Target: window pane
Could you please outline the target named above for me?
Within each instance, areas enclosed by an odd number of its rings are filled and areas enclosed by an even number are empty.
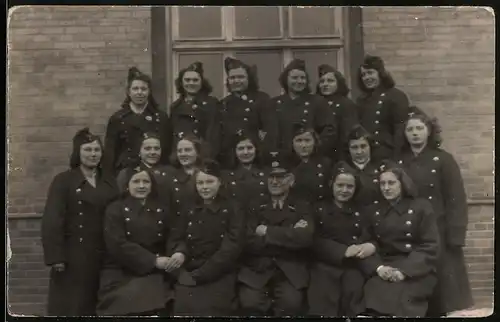
[[[178,6],[179,18],[179,39],[193,39],[216,38],[222,37],[222,24],[221,7],[217,6],[211,7],[200,7]]]
[[[334,18],[335,9],[328,7],[313,7],[305,8],[291,7],[291,13],[290,28],[292,36],[308,36],[335,35],[335,16]]]
[[[337,51],[330,49],[328,50],[297,50],[293,52],[294,58],[303,59],[306,63],[306,68],[310,78],[311,82],[311,88],[314,89],[318,81],[318,66],[322,64],[327,64],[337,68]]]
[[[236,38],[242,37],[245,38],[274,37],[281,37],[280,16],[280,11],[278,6],[267,6],[269,7],[258,6],[250,7],[246,6],[235,6],[235,20]]]
[[[179,70],[188,66],[195,61],[199,61],[203,63],[204,76],[210,83],[213,87],[212,95],[216,97],[221,98],[223,94],[223,57],[222,53],[179,53]]]
[[[281,88],[278,81],[279,76],[283,68],[282,55],[281,51],[256,51],[250,52],[239,52],[235,53],[235,57],[249,65],[255,65],[257,66],[260,89],[271,96],[275,96],[280,95]]]

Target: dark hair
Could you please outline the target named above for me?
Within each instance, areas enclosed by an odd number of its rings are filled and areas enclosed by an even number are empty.
[[[353,140],[366,139],[370,147],[370,153],[371,153],[374,145],[374,141],[372,136],[364,127],[359,124],[355,124],[351,129],[348,134],[346,138],[346,141],[344,147],[344,152],[346,156],[349,156],[349,159],[352,159],[350,155],[350,142]]]
[[[225,85],[228,92],[231,93],[230,85],[229,84],[228,77],[229,71],[233,69],[242,68],[246,71],[248,79],[248,86],[246,91],[249,92],[256,92],[260,90],[260,88],[257,74],[252,70],[250,66],[249,66],[245,64],[234,68],[232,68],[227,71],[227,74],[225,80]]]
[[[136,168],[128,168],[124,169],[124,180],[125,186],[122,195],[122,199],[125,198],[131,197],[130,193],[128,189],[128,186],[133,176],[137,174],[142,172],[146,172],[148,175],[151,181],[151,190],[148,196],[147,195],[147,199],[155,199],[159,197],[158,184],[154,175],[150,170],[143,170],[145,169],[136,170]]]
[[[170,155],[169,160],[171,165],[176,168],[180,168],[181,166],[177,157],[177,149],[178,143],[182,140],[186,140],[192,143],[197,154],[197,158],[196,165],[199,166],[204,158],[208,154],[205,150],[204,145],[204,141],[196,136],[189,134],[181,138],[178,138],[173,146],[172,152]]]
[[[136,144],[136,150],[139,157],[138,163],[142,162],[142,160],[140,156],[140,151],[145,140],[150,139],[155,139],[159,141],[161,148],[161,137],[155,132],[147,132],[140,136],[140,137]],[[160,158],[163,153],[163,151],[160,152]]]
[[[202,202],[202,199],[198,192],[196,188],[196,181],[197,175],[201,172],[206,173],[210,175],[218,178],[220,182],[219,191],[218,189],[217,195],[215,199],[217,201],[227,199],[227,187],[224,181],[224,177],[221,170],[218,162],[212,159],[208,158],[204,158],[200,163],[202,167],[194,172],[193,176],[193,180],[194,188],[196,193],[196,197],[197,197],[195,202],[198,204]]]
[[[228,167],[232,169],[236,169],[240,163],[238,158],[236,155],[236,148],[239,143],[243,141],[248,140],[254,145],[256,152],[255,158],[252,164],[258,166],[262,166],[263,156],[262,157],[263,149],[260,140],[256,137],[248,135],[243,137],[242,137],[235,140],[231,150],[232,152],[228,161]]]
[[[312,152],[310,156],[310,158],[314,157],[320,154],[321,148],[321,141],[319,136],[315,130],[311,128],[307,128],[304,132],[297,134],[292,137],[292,147],[291,160],[293,165],[295,165],[299,164],[301,160],[297,153],[293,147],[293,141],[296,136],[301,135],[305,133],[311,133],[314,139],[314,147]]]
[[[289,91],[287,82],[289,73],[295,69],[286,70],[286,69],[280,74],[279,78],[279,82],[281,86],[285,92],[286,94]],[[310,78],[306,70],[304,72],[306,75],[306,85],[302,93],[306,93],[308,94],[312,93],[312,91],[310,87]],[[298,69],[299,70],[303,71],[304,70]]]
[[[359,66],[357,70],[357,83],[360,90],[365,93],[372,91],[367,88],[364,83],[361,76],[361,68],[368,69],[373,69],[377,71],[379,75],[380,83],[379,87],[380,85],[385,89],[389,89],[394,88],[396,84],[393,78],[389,72],[385,68],[383,64],[372,63],[369,59],[374,57],[367,57],[362,65]]]
[[[148,104],[152,106],[153,108],[158,109],[159,105],[154,98],[152,90],[152,82],[151,78],[147,75],[135,69],[135,72],[131,72],[131,70],[129,70],[129,76],[128,74],[126,93],[126,97],[123,103],[122,102],[122,107],[126,107],[130,105],[131,99],[129,95],[129,91],[134,80],[139,80],[145,82],[148,86],[149,91],[148,100]]]
[[[362,184],[359,176],[355,170],[345,161],[339,161],[334,165],[331,178],[330,177],[329,185],[332,189],[335,182],[335,181],[340,174],[349,174],[353,176],[355,180],[355,190],[352,197],[351,198],[348,202],[352,202],[354,200],[361,189],[361,184]]]
[[[87,142],[77,146],[73,146],[73,149],[70,158],[70,168],[73,169],[78,168],[81,164],[81,160],[80,149],[83,144],[93,143],[92,142],[97,141],[101,148],[102,153],[104,153],[104,146],[100,137],[96,136],[95,135],[95,140],[91,142]],[[102,160],[102,156],[101,154],[101,159],[98,164],[97,167],[99,169],[101,168]]]
[[[410,119],[416,119],[421,121],[427,126],[429,133],[427,144],[431,148],[435,149],[440,147],[442,143],[441,130],[438,120],[436,117],[431,118],[425,113],[417,107],[413,106],[409,108],[415,112],[411,113],[407,119],[404,124],[404,131],[406,131],[406,127]],[[410,145],[405,135],[404,143],[403,145],[403,149],[406,150],[410,149]]]
[[[183,69],[179,71],[178,76],[175,80],[175,85],[177,93],[182,97],[185,97],[186,93],[182,83],[182,81],[184,74],[188,71],[194,71],[192,70],[187,69]],[[213,88],[209,81],[201,74],[195,71],[200,77],[201,79],[201,87],[198,93],[203,95],[207,95],[207,96],[211,94],[213,90]]]
[[[333,69],[333,73],[335,78],[337,82],[337,88],[335,92],[332,94],[345,97],[349,94],[350,90],[348,86],[347,82],[344,76],[337,69]],[[321,93],[320,86],[320,77],[319,76],[318,83],[316,86],[316,94],[320,95],[321,96],[326,96]]]
[[[411,178],[406,172],[403,167],[391,160],[383,160],[381,163],[380,170],[379,179],[382,174],[387,172],[391,172],[397,177],[401,184],[401,192],[402,196],[403,196],[415,199],[418,195],[418,191],[415,184]]]

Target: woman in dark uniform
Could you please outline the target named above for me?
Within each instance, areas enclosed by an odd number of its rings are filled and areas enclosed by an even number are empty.
[[[53,180],[50,186],[42,220],[42,226],[41,230],[45,264],[51,267],[48,297],[48,307],[47,314],[51,316],[82,316],[95,315],[98,288],[99,284],[99,272],[104,249],[103,232],[103,222],[105,207],[118,196],[118,190],[114,177],[105,175],[99,168],[102,154],[102,144],[100,138],[92,134],[86,128],[77,132],[73,139],[73,149],[70,165],[71,169],[58,174]]]
[[[373,146],[372,136],[361,125],[357,125],[352,128],[347,137],[346,152],[343,154],[347,155],[347,162],[356,172],[360,179],[361,185],[355,198],[358,205],[364,206],[373,204],[374,201],[382,198],[378,181],[380,163],[370,157]]]
[[[133,67],[129,69],[127,88],[127,96],[120,109],[111,116],[108,122],[105,139],[105,148],[103,156],[103,168],[116,176],[120,170],[135,165],[138,161],[138,156],[134,150],[134,145],[145,132],[155,132],[161,137],[162,151],[171,151],[171,146],[172,132],[170,119],[166,113],[162,111],[154,99],[151,90],[152,86],[150,77],[142,73],[137,68]],[[168,158],[167,152],[161,159],[160,163],[167,164]]]
[[[403,152],[401,162],[415,182],[422,198],[427,198],[432,205],[436,216],[441,242],[441,250],[438,268],[438,286],[434,295],[430,302],[429,315],[439,316],[470,308],[473,304],[472,296],[463,249],[466,243],[466,234],[468,222],[468,211],[467,198],[461,173],[458,165],[453,156],[440,147],[441,139],[439,134],[440,130],[436,119],[431,119],[421,110],[414,108],[414,114],[406,121],[405,128],[406,143]]]
[[[405,317],[424,317],[428,307],[428,301],[436,285],[436,269],[439,250],[439,234],[437,228],[436,219],[431,204],[425,199],[416,197],[416,188],[404,170],[388,160],[382,167],[379,181],[384,200],[380,202],[376,201],[373,205],[367,208],[364,214],[370,223],[369,228],[371,236],[371,241],[376,247],[376,253],[363,261],[364,270],[372,276],[365,285],[364,291],[367,313],[374,315]]]
[[[233,198],[238,202],[242,209],[247,209],[249,203],[260,203],[262,199],[266,198],[268,193],[267,188],[267,180],[266,171],[262,167],[262,157],[261,150],[259,145],[260,141],[258,137],[252,136],[252,132],[241,130],[236,133],[233,151],[233,159],[231,169],[224,172],[223,180],[227,189],[228,197]]]
[[[316,88],[316,93],[322,96],[326,99],[332,113],[336,122],[337,135],[336,135],[337,141],[335,145],[335,149],[330,152],[328,156],[332,159],[333,163],[342,159],[344,150],[343,148],[346,144],[347,136],[352,127],[358,123],[358,109],[356,105],[351,99],[347,97],[350,91],[345,78],[337,69],[329,65],[323,64],[318,67],[319,82]]]
[[[289,155],[293,154],[292,142],[293,134],[293,125],[296,123],[304,122],[318,134],[322,143],[322,153],[326,155],[330,154],[335,145],[337,131],[335,127],[336,123],[333,115],[325,99],[318,95],[311,94],[309,78],[306,72],[305,62],[299,59],[295,59],[289,63],[279,77],[279,81],[285,93],[271,99],[271,107],[275,111],[279,130],[279,134],[278,147],[282,153]]]
[[[215,161],[206,160],[200,168],[196,175],[196,188],[199,196],[181,217],[181,222],[171,248],[172,256],[181,256],[185,259],[181,267],[176,288],[174,310],[174,315],[212,316],[235,315],[237,302],[236,293],[236,263],[241,251],[244,235],[245,222],[243,214],[235,202],[225,198],[221,193],[221,175],[219,167]]]
[[[172,229],[172,215],[158,197],[154,176],[147,170],[128,168],[125,173],[127,188],[122,198],[109,205],[106,211],[105,226],[106,256],[101,274],[99,294],[99,303],[97,309],[98,315],[162,315],[166,314],[167,303],[173,299],[173,293],[172,288],[173,278],[165,272],[175,269],[175,260],[167,256],[167,239]]]
[[[364,94],[358,98],[357,103],[359,110],[358,114],[361,125],[373,136],[374,146],[372,152],[372,159],[379,161],[386,159],[390,159],[398,155],[402,146],[404,138],[404,133],[403,124],[407,118],[409,112],[409,100],[406,94],[395,87],[395,82],[390,74],[386,71],[383,60],[380,57],[368,55],[358,70],[358,85],[360,89]]]
[[[323,202],[317,214],[315,226],[316,228],[313,248],[314,258],[311,267],[311,278],[308,290],[309,313],[313,315],[330,316],[356,316],[365,311],[363,289],[366,278],[360,266],[360,260],[370,256],[375,252],[375,245],[368,243],[369,237],[367,223],[360,214],[359,206],[353,202],[355,196],[361,185],[355,171],[346,163],[342,161],[335,166],[332,182],[333,202]]]
[[[295,181],[291,191],[294,195],[307,201],[312,203],[314,208],[315,203],[326,200],[331,199],[331,193],[329,187],[329,181],[331,177],[331,161],[327,158],[321,155],[319,139],[313,128],[305,123],[295,123],[292,130],[293,136],[292,142],[294,154],[291,161],[294,166],[292,173],[294,173]]]
[[[230,94],[220,101],[222,105],[220,119],[220,143],[218,159],[223,167],[227,168],[233,156],[232,147],[237,131],[243,129],[250,132],[250,135],[259,138],[262,142],[261,147],[267,151],[276,145],[277,131],[273,112],[269,107],[269,95],[259,90],[256,66],[251,67],[241,61],[229,57],[224,60],[225,71],[227,76],[226,81],[226,85]]]
[[[180,71],[175,82],[177,91],[180,96],[170,107],[170,115],[173,129],[174,139],[181,133],[192,133],[207,142],[212,146],[212,140],[218,140],[218,134],[214,132],[219,130],[219,122],[217,113],[219,112],[219,100],[210,95],[212,91],[212,87],[209,82],[204,76],[203,64],[199,62],[195,62]]]
[[[139,159],[138,165],[134,166],[135,169],[150,170],[154,174],[156,181],[161,180],[162,175],[164,178],[167,174],[163,165],[159,165],[163,151],[162,152],[160,137],[155,133],[145,133],[140,139],[134,151],[138,151]],[[120,171],[117,177],[118,186],[122,192],[126,190],[128,184],[126,177],[127,168]]]
[[[201,160],[205,157],[206,153],[201,140],[193,134],[187,134],[179,138],[175,146],[176,149],[170,157],[170,165],[162,168],[160,172],[166,172],[166,176],[162,177],[159,181],[161,188],[162,198],[166,198],[172,201],[171,210],[177,217],[181,215],[181,210],[185,207],[191,205],[197,194],[195,190],[194,175],[199,167]]]

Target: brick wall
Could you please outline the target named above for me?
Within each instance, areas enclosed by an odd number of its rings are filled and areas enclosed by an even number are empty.
[[[454,155],[461,168],[469,198],[475,200],[480,199],[486,202],[482,205],[470,205],[469,216],[470,220],[466,252],[469,266],[469,272],[477,305],[491,305],[493,297],[494,227],[493,175],[494,167],[494,82],[495,72],[494,17],[492,12],[482,8],[462,7],[441,8],[437,7],[363,7],[363,23],[365,52],[383,57],[398,86],[408,94],[412,102],[438,118],[443,129],[444,148]]]
[[[146,7],[35,7],[19,7],[10,12],[8,25],[9,67],[8,109],[9,157],[8,213],[12,216],[19,214],[40,214],[44,205],[47,188],[54,175],[68,167],[71,141],[76,130],[88,125],[96,134],[103,135],[108,118],[120,105],[123,100],[128,67],[135,65],[146,73],[151,73],[150,32],[150,9]],[[44,310],[48,274],[41,263],[40,228],[39,219],[13,219],[9,221],[14,255],[9,277],[9,301],[13,313],[32,314],[41,314]]]

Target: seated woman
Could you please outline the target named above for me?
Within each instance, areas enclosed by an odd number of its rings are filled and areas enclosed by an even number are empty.
[[[268,196],[267,185],[267,179],[266,172],[261,167],[260,140],[257,136],[252,135],[250,131],[241,130],[236,133],[233,151],[233,157],[230,163],[232,169],[225,171],[224,176],[224,181],[227,187],[228,197],[234,198],[240,205],[242,209],[246,209],[250,203],[259,203]]]
[[[373,205],[367,208],[365,215],[370,223],[370,230],[372,242],[377,248],[376,254],[362,261],[365,272],[372,275],[365,285],[365,291],[366,314],[405,317],[422,317],[426,314],[429,299],[433,292],[437,282],[436,269],[439,250],[439,238],[436,221],[432,207],[426,199],[416,198],[415,186],[403,169],[393,162],[384,161],[379,179],[380,188],[384,198],[382,202],[375,201]]]
[[[231,315],[235,313],[237,301],[236,294],[236,263],[241,251],[244,234],[244,217],[235,202],[224,197],[221,190],[221,175],[219,166],[215,161],[205,160],[195,175],[196,189],[199,196],[186,210],[180,217],[179,224],[170,247],[171,258],[179,258],[182,265],[178,273],[178,279],[175,289],[174,315],[211,316]]]
[[[353,202],[356,194],[360,188],[360,182],[353,169],[346,162],[339,162],[335,167],[332,181],[333,201],[323,203],[317,213],[315,225],[316,229],[313,247],[314,256],[310,271],[311,276],[308,294],[309,313],[313,315],[330,316],[356,316],[365,310],[364,306],[363,289],[366,279],[360,267],[360,260],[370,256],[375,252],[375,246],[367,242],[369,238],[366,222],[360,214],[357,204]]]
[[[128,186],[123,198],[109,205],[106,211],[104,236],[106,244],[106,254],[101,276],[98,305],[97,309],[98,315],[163,315],[168,313],[166,309],[173,296],[172,288],[173,280],[165,271],[170,271],[177,267],[175,259],[166,257],[167,249],[167,239],[170,234],[172,218],[163,203],[159,201],[155,180],[152,174],[145,170],[128,168],[125,175]]]

